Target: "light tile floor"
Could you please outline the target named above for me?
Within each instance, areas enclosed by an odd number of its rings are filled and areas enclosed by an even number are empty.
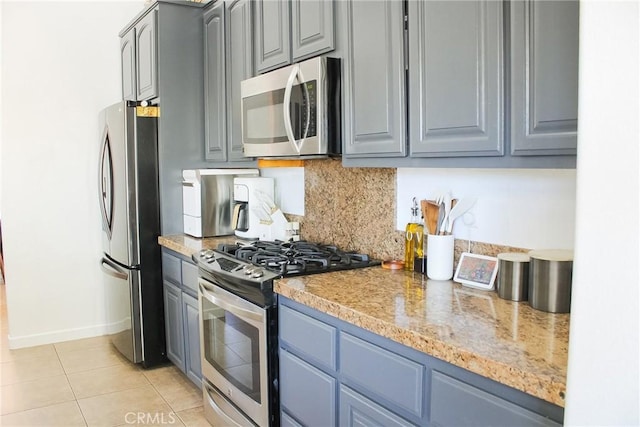
[[[111,426],[144,425],[209,426],[203,415],[202,392],[173,365],[146,370],[130,363],[113,348],[106,337],[98,337],[14,350],[8,350],[8,330],[5,285],[0,283],[0,426]]]

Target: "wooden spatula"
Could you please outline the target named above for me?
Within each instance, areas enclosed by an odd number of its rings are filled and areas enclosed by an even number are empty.
[[[439,210],[439,206],[435,201],[429,200],[421,200],[421,207],[423,214],[425,225],[429,234],[436,234],[437,229],[437,225]]]

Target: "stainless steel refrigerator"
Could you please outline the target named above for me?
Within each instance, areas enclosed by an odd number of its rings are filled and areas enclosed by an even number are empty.
[[[103,256],[101,262],[105,282],[108,325],[108,331],[114,346],[131,361],[149,367],[166,361],[164,318],[161,267],[161,251],[157,241],[160,231],[157,131],[157,107],[141,107],[124,101],[100,111],[101,140],[99,174],[99,195],[102,225]]]

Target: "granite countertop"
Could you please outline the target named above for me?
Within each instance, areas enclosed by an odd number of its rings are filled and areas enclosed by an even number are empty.
[[[565,401],[569,324],[569,314],[552,314],[533,309],[525,302],[518,303],[501,299],[496,293],[472,289],[450,281],[431,281],[421,274],[372,267],[361,269],[288,278],[275,281],[274,290],[281,295],[432,356],[563,407]],[[238,241],[233,237],[199,239],[178,235],[158,238],[161,245],[187,256],[204,248],[214,248],[220,243]]]
[[[190,258],[192,254],[203,249],[216,249],[219,243],[233,243],[242,239],[240,239],[234,236],[228,236],[205,238],[204,239],[191,237],[186,235],[171,235],[167,236],[159,236],[158,241],[160,245]]]

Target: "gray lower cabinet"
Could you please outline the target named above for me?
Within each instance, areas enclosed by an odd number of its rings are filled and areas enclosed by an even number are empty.
[[[255,5],[255,26],[254,41],[256,64],[256,72],[261,73],[331,51],[335,48],[335,39],[334,0],[256,0]]]
[[[180,255],[171,251],[164,249],[162,255],[166,337],[167,357],[195,384],[200,388],[202,376],[201,370],[199,309],[197,295],[197,286],[198,274],[197,267]]]
[[[205,99],[204,103],[205,121],[205,158],[214,166],[232,162],[241,167],[254,167],[255,159],[243,157],[239,117],[240,111],[239,98],[233,99],[227,96],[227,92],[239,94],[239,85],[244,76],[252,76],[251,63],[246,64],[247,57],[246,52],[251,50],[251,41],[246,34],[237,34],[243,32],[251,15],[250,4],[246,2],[227,2],[219,0],[204,11],[204,33]],[[234,73],[241,72],[239,77],[227,72]],[[236,126],[229,130],[227,126]],[[239,31],[234,31],[238,27]]]
[[[166,340],[167,357],[177,366],[184,371],[185,362],[184,355],[184,346],[182,312],[182,293],[180,289],[164,280],[164,296],[165,318]]]
[[[343,68],[343,132],[344,136],[343,157],[390,157],[406,155],[405,61],[403,32],[404,22],[403,2],[391,0],[377,1],[346,0],[339,2],[344,20],[341,36],[344,51]]]
[[[511,62],[511,154],[516,156],[549,155],[575,155],[577,146],[578,76],[579,1],[515,1],[510,3],[511,33],[510,54]]]
[[[280,395],[282,425],[291,426],[450,426],[481,425],[504,426],[561,426],[564,413],[562,408],[422,353],[280,296],[279,301]]]

